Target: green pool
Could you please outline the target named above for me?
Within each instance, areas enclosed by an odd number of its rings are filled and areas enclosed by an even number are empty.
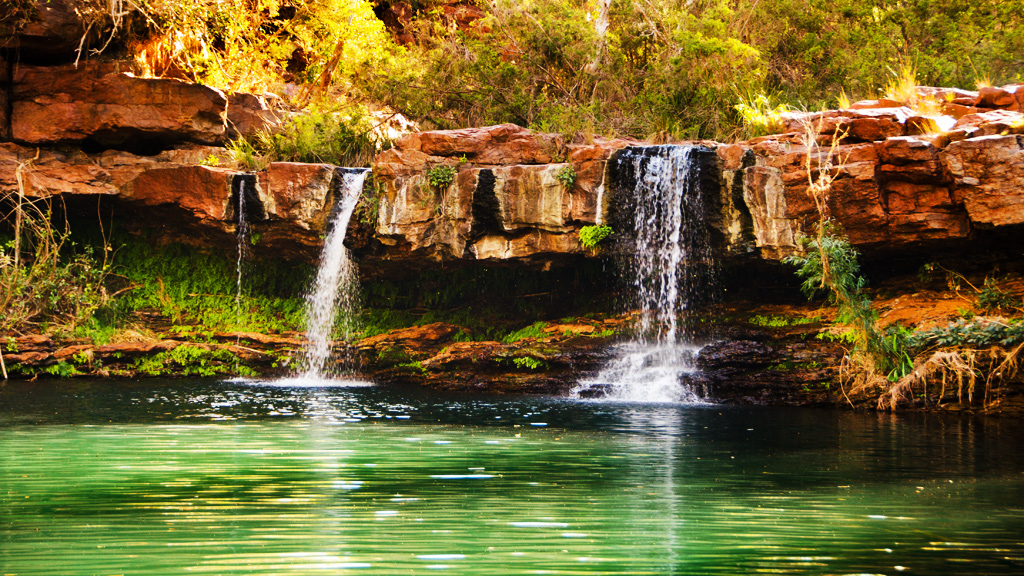
[[[146,382],[12,382],[0,388],[0,575],[363,574],[1024,574],[1024,426],[1014,420],[793,409],[591,403],[553,398],[444,396],[419,390],[376,387],[294,387],[202,381]]]

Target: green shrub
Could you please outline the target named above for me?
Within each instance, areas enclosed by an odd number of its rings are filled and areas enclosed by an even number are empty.
[[[572,165],[566,165],[557,171],[555,176],[563,185],[567,189],[571,189],[573,186],[577,178],[577,173]]]
[[[917,349],[969,346],[980,348],[995,345],[1008,347],[1024,343],[1024,324],[1019,320],[1006,322],[983,318],[976,318],[971,320],[961,319],[951,322],[945,327],[937,327],[927,330],[916,331],[906,339],[908,346]]]
[[[431,186],[437,190],[442,191],[448,188],[454,181],[457,174],[457,168],[450,166],[442,165],[430,168],[427,173],[428,180]]]
[[[107,242],[97,250],[88,245],[80,245],[72,241],[70,230],[54,228],[49,200],[14,199],[12,194],[0,197],[0,202],[10,202],[13,209],[4,212],[0,219],[0,226],[14,232],[9,236],[0,238],[0,334],[27,324],[45,322],[73,330],[78,324],[88,321],[96,311],[107,305],[110,297],[104,284],[111,271]],[[24,169],[24,164],[15,171]]]
[[[754,325],[772,328],[777,328],[810,323],[816,320],[811,318],[778,316],[770,316],[756,315],[750,318],[749,323]]]
[[[532,357],[526,356],[524,357],[518,357],[513,359],[513,364],[517,369],[534,371],[548,368],[548,364],[544,361]]]
[[[755,137],[784,131],[785,126],[781,116],[785,112],[789,110],[789,106],[782,104],[772,106],[767,95],[761,93],[749,100],[742,99],[734,107],[740,115],[742,123],[745,128],[747,137]]]
[[[1002,309],[1011,309],[1021,307],[1022,301],[999,287],[998,282],[992,278],[986,278],[984,282],[984,287],[977,292],[977,302],[979,307],[986,310],[991,311]]]
[[[249,146],[273,161],[320,163],[354,167],[369,166],[376,155],[391,144],[376,132],[374,120],[363,106],[350,106],[342,109],[331,108],[295,115],[279,132],[261,132]],[[236,149],[246,147],[235,144]]]
[[[614,233],[612,227],[605,225],[589,225],[581,228],[579,232],[579,240],[581,245],[588,250],[595,250],[601,242]]]

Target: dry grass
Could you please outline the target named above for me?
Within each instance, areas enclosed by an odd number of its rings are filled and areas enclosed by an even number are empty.
[[[849,109],[852,104],[849,97],[845,92],[845,90],[841,90],[841,91],[837,98],[837,108],[841,110]]]
[[[909,106],[916,104],[919,98],[917,90],[918,85],[916,68],[911,64],[904,64],[885,87],[884,96],[889,99],[897,101]]]

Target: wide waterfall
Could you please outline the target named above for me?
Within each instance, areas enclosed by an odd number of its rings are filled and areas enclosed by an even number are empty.
[[[300,364],[299,378],[304,380],[319,381],[334,375],[336,371],[328,367],[332,349],[332,335],[336,321],[340,321],[341,336],[347,340],[354,330],[359,297],[357,271],[344,244],[347,229],[369,171],[365,169],[347,169],[340,171],[343,180],[337,192],[340,197],[336,207],[321,254],[319,267],[315,281],[306,296],[305,322],[308,342],[303,352]]]
[[[616,346],[616,357],[592,379],[583,381],[577,387],[575,394],[612,400],[658,402],[700,402],[700,395],[682,382],[686,374],[694,371],[693,357],[700,348],[680,320],[680,316],[695,303],[711,297],[714,291],[714,269],[705,215],[705,199],[702,193],[699,155],[708,151],[698,146],[629,147],[613,157],[609,169],[615,188],[615,209],[610,221],[615,229],[618,260],[627,286],[626,303],[629,309],[638,311],[635,341]]]

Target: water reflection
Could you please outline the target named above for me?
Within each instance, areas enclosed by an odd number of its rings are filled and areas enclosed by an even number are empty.
[[[599,405],[538,398],[440,397],[420,391],[364,387],[288,388],[202,382],[129,384],[18,384],[0,389],[0,574],[249,574],[396,573],[731,574],[762,572],[796,574],[1014,574],[1023,572],[1024,459],[1016,448],[1022,426],[1011,421],[798,410],[725,409],[721,407]]]

